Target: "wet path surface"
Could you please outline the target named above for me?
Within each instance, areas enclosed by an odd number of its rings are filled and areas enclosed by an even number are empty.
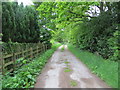
[[[35,85],[35,88],[111,88],[105,84],[102,80],[95,75],[91,73],[89,69],[78,59],[68,50],[66,45],[60,47],[59,47],[57,51],[55,51],[55,52],[52,56],[50,60],[48,60],[48,62],[45,67],[42,71],[40,75],[37,77],[37,81]],[[61,51],[61,48],[63,47],[66,49],[63,51]]]

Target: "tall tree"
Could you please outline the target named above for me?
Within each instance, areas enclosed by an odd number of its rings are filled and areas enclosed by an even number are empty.
[[[35,43],[33,42],[38,42],[40,41],[39,38],[40,37],[39,32],[40,34],[39,30],[38,23],[37,19],[38,15],[36,12],[35,8],[31,6],[26,6],[24,7],[22,3],[19,6],[17,2],[4,2],[2,3],[3,9],[2,8],[3,12],[2,14],[3,18],[2,16],[3,23],[2,27],[3,31],[3,41],[6,42],[10,41],[15,42],[25,42],[29,43],[31,42]]]

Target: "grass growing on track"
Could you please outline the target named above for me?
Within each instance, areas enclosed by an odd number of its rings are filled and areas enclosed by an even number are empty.
[[[66,61],[63,63],[67,64],[71,62]]]
[[[34,83],[35,85],[37,75],[39,75],[39,74],[45,65],[47,61],[52,55],[56,49],[61,45],[59,43],[53,46],[52,47],[52,48],[48,50],[39,57],[27,64],[23,66],[19,69],[17,70],[15,75],[13,76],[7,75],[3,77],[2,84],[3,86],[1,87],[6,88],[30,88],[34,87]]]
[[[72,70],[70,68],[66,67],[64,71],[65,72],[71,72]]]
[[[118,88],[118,63],[113,61],[107,60],[105,60],[101,57],[89,52],[85,51],[81,51],[80,49],[76,48],[72,45],[68,45],[69,50],[77,57],[85,64],[89,67],[87,68],[90,68],[91,71],[97,75],[103,80],[110,86],[114,88]]]
[[[70,80],[70,85],[74,87],[78,85],[76,81],[72,80],[71,82]]]
[[[62,53],[64,51],[64,47],[62,47],[61,50]]]

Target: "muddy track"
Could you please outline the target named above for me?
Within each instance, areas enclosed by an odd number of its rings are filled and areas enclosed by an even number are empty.
[[[57,51],[55,51],[55,52],[52,56],[50,60],[48,60],[48,62],[45,67],[42,71],[40,75],[37,77],[37,81],[35,85],[35,88],[110,88],[106,83],[96,76],[97,75],[92,74],[88,68],[68,50],[66,45],[60,47],[59,47]],[[61,51],[61,48],[63,47],[66,49],[63,51]]]

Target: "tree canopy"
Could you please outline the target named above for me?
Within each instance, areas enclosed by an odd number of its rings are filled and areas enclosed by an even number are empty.
[[[118,42],[120,42],[118,38],[119,38],[120,14],[120,2],[34,2],[34,5],[30,6],[25,6],[24,8],[23,4],[19,5],[15,2],[4,2],[2,3],[3,9],[2,18],[3,26],[2,24],[3,34],[3,38],[2,38],[4,42],[12,41],[13,42],[26,42],[28,43],[43,42],[47,44],[50,44],[50,40],[52,39],[56,41],[61,42],[70,43],[76,45],[76,47],[78,47],[82,50],[87,50],[91,52],[94,52],[98,54],[103,56],[104,58],[109,59],[116,61],[118,60],[118,52],[119,46]]]
[[[44,24],[44,26],[50,29],[51,30],[52,38],[57,41],[62,42],[68,42],[73,44],[83,50],[87,50],[93,52],[95,52],[101,55],[105,58],[107,59],[109,58],[113,60],[118,60],[118,39],[119,27],[118,29],[119,21],[119,7],[120,3],[118,2],[43,2],[37,7],[37,11],[38,11],[40,16],[39,17]]]

